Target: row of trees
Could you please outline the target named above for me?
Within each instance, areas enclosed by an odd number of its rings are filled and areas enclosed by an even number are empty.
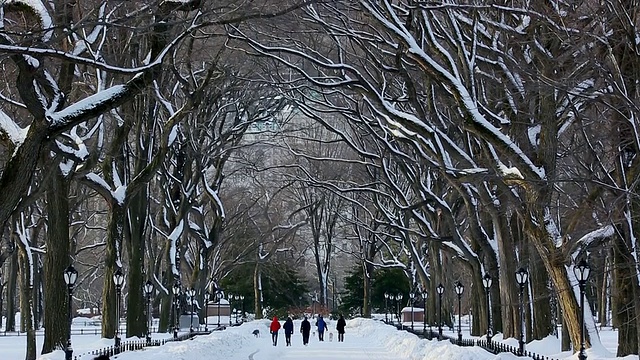
[[[639,322],[635,184],[640,144],[636,130],[638,57],[635,42],[637,15],[632,1],[564,3],[509,1],[487,5],[469,1],[433,3],[410,0],[265,1],[259,8],[245,2],[156,1],[138,2],[3,1],[0,42],[5,81],[0,110],[1,157],[0,220],[4,230],[1,261],[20,273],[6,289],[19,289],[20,308],[30,339],[27,359],[35,359],[34,312],[44,298],[45,353],[63,345],[66,338],[64,303],[62,272],[69,262],[82,263],[81,284],[88,294],[102,290],[103,336],[114,336],[115,290],[111,277],[116,268],[127,268],[127,335],[144,335],[142,285],[150,278],[160,290],[161,328],[168,328],[173,282],[204,291],[212,279],[231,278],[236,269],[252,266],[254,313],[262,314],[264,270],[273,266],[308,271],[325,305],[337,274],[355,258],[362,269],[362,314],[371,314],[371,303],[382,299],[372,284],[376,270],[402,269],[411,287],[434,293],[439,282],[452,289],[454,281],[466,274],[474,316],[473,331],[480,335],[488,325],[481,277],[488,272],[495,280],[491,296],[494,327],[508,336],[518,336],[518,294],[513,273],[521,266],[529,269],[527,338],[539,339],[555,332],[550,297],[557,298],[562,314],[565,348],[580,346],[580,319],[572,268],[579,258],[588,257],[595,271],[591,286],[594,317],[587,316],[588,344],[598,345],[596,321],[619,328],[619,356],[638,352]],[[436,296],[430,296],[428,306],[434,311]]]

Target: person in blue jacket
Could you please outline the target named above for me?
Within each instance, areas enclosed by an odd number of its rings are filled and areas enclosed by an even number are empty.
[[[327,329],[327,325],[322,316],[323,315],[319,315],[316,323],[319,337],[319,341],[324,341],[324,331]]]
[[[291,317],[288,317],[283,326],[285,333],[286,346],[291,346],[291,337],[293,333],[294,329],[294,325],[292,320]]]

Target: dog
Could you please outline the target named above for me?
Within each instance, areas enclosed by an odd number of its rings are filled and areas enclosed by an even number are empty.
[[[260,336],[260,331],[259,329],[256,329],[251,333],[257,338],[261,337]]]
[[[329,334],[329,341],[332,342],[333,340],[333,334],[331,331]]]

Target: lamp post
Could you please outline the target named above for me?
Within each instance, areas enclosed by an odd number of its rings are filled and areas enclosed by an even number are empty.
[[[190,313],[190,328],[189,330],[191,334],[194,330],[193,325],[193,316],[196,292],[194,288],[192,288],[186,291],[191,308]]]
[[[413,292],[411,292],[409,293],[411,308],[411,330],[414,331],[414,303],[415,295],[417,295]]]
[[[221,289],[217,289],[216,291],[217,305],[217,317],[218,321],[217,322],[217,326],[220,327],[220,302],[223,296],[222,290]]]
[[[455,291],[457,295],[458,299],[458,343],[462,342],[461,321],[461,298],[464,291],[464,287],[460,281],[458,281],[455,286]]]
[[[115,341],[115,345],[117,353],[121,352],[119,349],[121,340],[120,337],[120,311],[121,303],[122,287],[124,283],[124,276],[122,272],[121,268],[118,268],[113,276],[113,280],[115,285],[116,291],[116,322]]]
[[[208,292],[210,291],[206,291],[204,295],[205,303],[205,332],[208,332],[208,311],[209,305],[208,307],[210,296],[212,295]]]
[[[175,282],[172,288],[172,291],[174,295],[174,330],[173,335],[174,339],[177,339],[178,337],[179,322],[178,317],[178,304],[180,292],[180,284],[179,282]]]
[[[388,300],[390,296],[390,294],[386,292],[384,293],[385,305],[385,323],[389,324],[388,323]]]
[[[71,265],[66,269],[63,274],[65,283],[66,283],[68,291],[68,318],[69,322],[68,326],[69,334],[68,332],[67,346],[65,350],[65,360],[71,360],[73,351],[71,343],[71,336],[72,314],[72,296],[73,288],[77,279],[78,273],[75,268]],[[1,303],[0,308],[1,310]]]
[[[229,293],[227,297],[228,298],[229,306],[229,326],[233,325],[232,324],[231,313],[232,308],[233,300],[234,295],[230,293]]]
[[[401,327],[402,325],[400,309],[400,301],[402,300],[403,296],[403,294],[402,293],[398,293],[395,298],[396,300],[396,305],[397,311],[396,316]]]
[[[590,274],[590,267],[588,263],[583,259],[573,268],[574,273],[578,280],[580,289],[580,325],[581,323],[580,334],[581,342],[580,347],[580,351],[578,357],[579,360],[586,360],[587,358],[585,348],[584,329],[585,325],[584,320],[584,302],[586,283]]]
[[[240,295],[241,305],[242,314],[241,318],[243,323],[244,323],[244,301],[245,297],[244,295]]]
[[[147,345],[151,345],[151,330],[152,326],[151,305],[151,295],[154,289],[153,284],[151,281],[147,281],[144,286],[144,291],[146,295],[147,307],[147,326],[146,341]]]
[[[523,268],[521,268],[516,271],[516,280],[519,286],[520,323],[519,349],[519,355],[523,355],[525,348],[525,338],[524,334],[525,328],[525,323],[524,300],[524,292],[525,286],[528,280],[528,272]]]
[[[439,310],[438,329],[438,339],[440,340],[442,337],[442,296],[444,292],[444,286],[440,283],[436,288],[437,294],[438,292],[439,304]]]
[[[424,289],[421,294],[421,296],[423,300],[423,336],[426,332],[426,310],[427,304],[426,302],[428,297],[428,293],[426,289]]]
[[[485,290],[486,297],[487,315],[488,324],[487,327],[487,342],[489,343],[491,342],[492,334],[491,306],[490,301],[490,290],[492,283],[492,278],[487,272],[482,279]]]
[[[235,322],[235,324],[238,324],[238,314],[240,310],[234,308]],[[234,299],[236,302],[236,307],[237,305],[237,300],[240,300],[240,295],[236,295],[235,294]]]

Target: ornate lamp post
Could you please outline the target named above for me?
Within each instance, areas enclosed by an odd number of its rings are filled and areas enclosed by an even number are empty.
[[[65,360],[71,360],[72,358],[73,351],[71,343],[71,336],[72,314],[72,294],[75,283],[77,279],[78,273],[75,268],[70,264],[69,267],[65,270],[63,274],[65,283],[66,283],[68,291],[68,330],[69,330],[67,342],[67,346],[65,350]],[[1,310],[1,303],[0,308]]]
[[[235,322],[235,324],[238,324],[238,313],[241,311],[238,309],[234,308]],[[235,295],[233,300],[236,301],[236,308],[237,306],[237,300],[240,300],[240,295]]]
[[[172,290],[174,297],[174,331],[173,335],[174,339],[178,339],[179,321],[178,306],[179,302],[180,288],[180,283],[176,281],[173,286]]]
[[[190,313],[190,328],[189,330],[191,334],[194,330],[193,325],[193,316],[196,292],[194,288],[192,288],[186,291],[191,308]]]
[[[151,301],[151,295],[154,289],[153,283],[151,281],[147,281],[144,286],[144,291],[146,296],[147,306],[147,326],[146,341],[147,345],[151,345],[151,330],[152,326]]]
[[[414,331],[414,305],[415,295],[416,295],[413,291],[409,293],[411,308],[411,330]]]
[[[403,296],[403,294],[402,293],[398,293],[395,298],[396,300],[396,307],[397,312],[396,315],[399,323],[402,327],[401,315],[400,310],[400,301],[402,300]]]
[[[442,296],[444,292],[444,286],[440,283],[436,288],[437,294],[438,292],[439,304],[439,310],[438,329],[438,339],[442,339]]]
[[[523,268],[521,268],[516,271],[516,280],[519,286],[520,323],[519,349],[519,355],[523,355],[525,350],[525,338],[524,334],[525,328],[525,322],[524,299],[524,292],[525,286],[528,280],[528,272]]]
[[[234,295],[230,293],[227,296],[229,304],[229,326],[233,325],[232,324],[232,320],[231,315],[233,301]]]
[[[113,275],[113,280],[115,285],[117,302],[116,309],[116,321],[115,344],[116,350],[119,354],[119,349],[121,341],[120,336],[120,312],[122,292],[122,287],[124,283],[124,275],[119,267]]]
[[[455,291],[457,295],[458,299],[458,343],[462,342],[461,321],[461,298],[464,291],[464,287],[461,282],[458,281],[455,286]]]
[[[490,290],[492,283],[492,278],[487,272],[482,279],[485,290],[486,295],[487,317],[488,321],[487,332],[487,342],[489,343],[491,342],[492,332],[491,308],[490,299]]]
[[[578,280],[580,289],[580,307],[581,311],[580,318],[580,325],[581,323],[580,334],[581,342],[580,347],[580,351],[578,357],[579,360],[586,360],[587,358],[585,349],[584,326],[585,328],[584,313],[584,304],[585,290],[587,281],[590,274],[590,267],[588,263],[583,259],[573,268],[573,270],[575,275]]]
[[[427,304],[426,302],[428,297],[428,293],[426,289],[424,289],[421,294],[421,296],[423,300],[423,336],[426,332],[426,310]]]
[[[218,288],[216,291],[217,305],[217,315],[218,320],[217,322],[217,326],[220,327],[220,302],[223,296],[222,290]]]
[[[242,314],[241,318],[243,323],[244,323],[244,301],[245,297],[244,295],[240,295],[241,305]]]
[[[386,292],[384,293],[385,303],[385,323],[389,324],[388,323],[388,300],[390,296],[390,294]]]
[[[444,294],[444,287],[441,282],[436,288],[436,292],[438,293],[438,339],[442,339],[442,294]]]
[[[208,332],[208,316],[209,300],[211,296],[212,295],[208,292],[210,291],[205,291],[204,295],[205,305],[205,332]]]

